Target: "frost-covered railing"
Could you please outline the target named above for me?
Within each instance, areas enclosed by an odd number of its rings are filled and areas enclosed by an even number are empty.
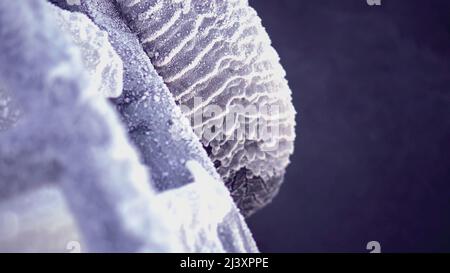
[[[106,99],[93,89],[99,87],[95,77],[90,76],[76,43],[57,27],[53,7],[41,0],[0,1],[0,84],[18,104],[22,113],[18,122],[0,133],[0,251],[64,251],[68,249],[86,251],[203,251],[256,252],[257,248],[245,223],[203,149],[173,100],[171,95],[151,64],[134,34],[122,20],[113,1],[83,1],[79,9],[108,34],[111,43],[123,62],[123,94],[117,101],[119,115]]]

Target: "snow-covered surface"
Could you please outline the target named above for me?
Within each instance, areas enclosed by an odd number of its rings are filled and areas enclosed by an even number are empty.
[[[81,54],[82,63],[90,78],[91,89],[93,93],[99,93],[106,97],[114,98],[121,95],[123,87],[123,66],[122,61],[111,45],[108,39],[108,35],[105,31],[101,31],[85,14],[66,11],[48,3],[49,9],[54,15],[56,26],[69,37],[73,44],[77,47]],[[0,82],[0,131],[6,130],[15,124],[19,119],[21,115],[20,107],[7,90],[2,87]]]
[[[105,31],[101,31],[86,15],[79,13],[69,12],[50,4],[55,15],[55,23],[62,31],[70,36],[71,40],[80,50],[83,64],[91,78],[92,88],[106,97],[117,97],[121,95],[123,86],[123,66],[122,61],[109,42],[108,35]]]
[[[221,183],[215,179],[196,161],[188,161],[186,164],[188,169],[192,172],[194,178],[194,182],[173,190],[168,190],[158,195],[158,201],[162,203],[167,209],[167,215],[171,215],[172,225],[170,226],[176,227],[176,233],[186,252],[226,252],[219,237],[219,224],[224,221],[227,214],[231,212],[233,203],[226,188]],[[245,252],[245,249],[240,250]]]
[[[54,252],[62,252],[69,251],[68,247],[72,241],[85,245],[81,240],[79,231],[67,205],[63,194],[59,188],[54,186],[46,186],[39,189],[5,200],[0,203],[0,252],[12,251],[15,252],[35,252],[39,251]]]
[[[142,225],[139,206],[152,206],[160,217],[160,225],[166,225],[165,233],[159,235],[166,236],[173,233],[172,251],[183,252],[226,252],[226,248],[221,239],[221,232],[220,225],[232,211],[233,202],[222,182],[215,179],[197,161],[187,161],[186,166],[193,174],[193,182],[179,188],[165,191],[156,195],[152,200],[137,200],[118,207],[121,213],[128,214],[128,220],[127,225],[137,228]],[[0,252],[84,252],[89,251],[89,244],[85,243],[60,188],[54,185],[48,185],[3,201],[0,205]],[[245,244],[239,244],[235,250],[246,252]],[[141,249],[137,251],[149,251],[149,249]]]
[[[0,133],[14,125],[20,117],[21,112],[20,111],[16,101],[13,100],[13,99],[7,91],[2,87],[0,82]]]

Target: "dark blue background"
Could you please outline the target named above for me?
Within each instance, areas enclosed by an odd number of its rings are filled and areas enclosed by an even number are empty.
[[[261,250],[267,252],[366,252],[366,242],[373,240],[380,241],[383,252],[450,251],[450,169],[449,165],[450,115],[450,1],[424,0],[382,0],[382,7],[370,7],[362,0],[250,0],[250,5],[257,10],[279,54],[292,90],[294,103],[298,112],[296,149],[283,186],[278,196],[270,205],[247,220]]]

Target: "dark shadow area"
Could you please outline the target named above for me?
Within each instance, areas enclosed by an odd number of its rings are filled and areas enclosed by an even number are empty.
[[[383,0],[380,7],[368,6],[365,0],[249,0],[250,5],[257,10],[279,54],[292,90],[294,103],[298,112],[296,149],[284,183],[274,202],[247,220],[262,252],[367,252],[366,243],[373,240],[379,241],[383,252],[450,251],[450,43],[450,1],[398,0]]]

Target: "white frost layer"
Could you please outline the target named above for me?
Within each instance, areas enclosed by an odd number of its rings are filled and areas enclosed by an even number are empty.
[[[233,202],[227,189],[220,181],[216,181],[197,161],[187,161],[186,166],[191,172],[194,178],[194,182],[186,185],[177,189],[165,191],[157,196],[159,205],[167,209],[166,214],[172,223],[171,226],[175,228],[175,233],[178,234],[184,252],[225,252],[218,233],[219,224],[223,222],[227,214],[231,211]]]
[[[129,203],[125,206],[119,206],[119,212],[128,214],[127,219],[136,221],[127,222],[127,226],[136,226],[130,229],[139,229],[144,224],[139,221],[140,207],[147,206],[158,208],[159,214],[165,218],[161,224],[168,228],[176,237],[171,250],[181,252],[225,252],[222,241],[219,237],[219,227],[231,211],[233,202],[226,187],[221,182],[215,180],[197,161],[189,161],[185,164],[194,177],[194,182],[174,190],[169,190],[157,195],[150,203],[142,204],[140,199],[136,200],[135,205]],[[7,200],[0,203],[0,252],[81,252],[88,251],[82,241],[81,235],[67,206],[64,196],[58,186],[47,186]],[[163,237],[169,234],[159,233]],[[143,252],[149,249],[142,249]]]
[[[113,251],[170,251],[173,244],[168,241],[171,235],[163,228],[160,220],[149,205],[155,193],[150,186],[147,170],[140,162],[137,152],[131,145],[116,113],[103,97],[91,95],[88,74],[75,47],[56,26],[45,1],[24,0],[8,2],[0,1],[0,25],[8,26],[0,30],[0,78],[8,90],[14,90],[14,96],[21,104],[26,114],[17,126],[1,135],[0,148],[0,192],[8,198],[19,198],[18,203],[6,203],[3,211],[7,211],[4,222],[18,223],[7,226],[4,238],[10,238],[17,234],[26,234],[19,231],[30,227],[32,234],[28,236],[20,236],[18,240],[40,240],[46,232],[39,229],[43,226],[51,230],[52,224],[65,221],[59,219],[72,215],[86,244],[85,249],[96,252]],[[57,198],[49,196],[28,203],[22,200],[22,195],[37,189],[39,185],[50,182],[57,183],[64,195],[71,213],[58,209],[61,205],[47,205],[47,201]],[[24,252],[28,248],[25,242],[19,249]],[[30,219],[21,215],[33,215]]]
[[[91,78],[92,89],[96,90],[106,97],[117,97],[121,95],[123,87],[123,65],[122,61],[109,42],[107,32],[101,30],[84,14],[76,12],[70,12],[51,5],[55,15],[57,25],[61,30],[69,35],[72,41],[80,50],[83,64]]]
[[[123,86],[123,64],[121,59],[115,51],[109,41],[107,32],[101,30],[85,15],[81,13],[66,11],[48,3],[50,10],[54,13],[56,20],[56,24],[59,29],[68,35],[72,42],[79,50],[81,54],[82,63],[87,72],[90,77],[90,86],[91,90],[96,91],[105,97],[113,98],[118,97],[122,94]],[[12,97],[0,84],[0,131],[6,130],[15,124],[19,119],[21,115],[21,111],[18,103],[16,103]]]
[[[19,118],[20,116],[20,111],[16,104],[10,95],[6,92],[4,88],[0,85],[0,132],[9,128],[14,125]]]
[[[75,243],[80,243],[80,235],[65,201],[63,194],[57,187],[47,186],[29,193],[6,200],[0,203],[0,252],[63,252],[74,249],[70,247]]]

